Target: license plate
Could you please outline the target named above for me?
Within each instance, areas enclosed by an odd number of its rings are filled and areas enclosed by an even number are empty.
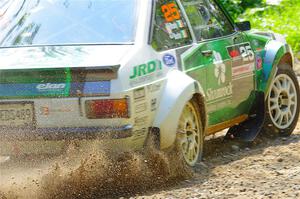
[[[27,103],[9,103],[7,104],[0,104],[0,126],[9,127],[15,127],[32,126],[33,124],[34,113],[33,112],[33,104]]]

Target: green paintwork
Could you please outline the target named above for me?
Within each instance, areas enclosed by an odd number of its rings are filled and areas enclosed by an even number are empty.
[[[247,81],[241,80],[243,83],[242,87],[239,87],[240,82],[233,81],[232,76],[232,61],[226,47],[229,46],[235,45],[231,37],[227,37],[216,40],[198,44],[194,49],[183,55],[184,71],[190,76],[199,82],[203,88],[206,96],[208,112],[209,114],[209,125],[214,125],[234,118],[240,115],[245,114],[248,112],[252,102],[250,93],[254,88],[254,82],[253,78]],[[237,38],[236,43],[242,43],[246,41],[246,38],[242,33],[234,36]],[[222,60],[220,64],[215,60],[215,53],[219,54]],[[203,55],[203,52],[209,51],[209,50],[213,52],[212,56],[207,56]],[[223,75],[224,81],[220,80],[220,75]],[[240,97],[240,92],[247,93]],[[245,88],[245,92],[241,90]],[[219,68],[221,70],[217,72]]]
[[[244,114],[248,114],[252,105],[255,100],[255,91],[261,91],[266,92],[272,79],[277,64],[284,54],[290,51],[287,45],[271,46],[270,41],[274,39],[271,34],[265,33],[255,33],[254,31],[244,32],[238,31],[232,34],[227,33],[227,36],[220,36],[213,39],[205,40],[205,37],[197,44],[180,56],[183,64],[183,71],[194,79],[199,82],[204,91],[206,99],[209,117],[208,125],[211,126],[233,119]],[[201,19],[196,16],[197,10],[194,4],[186,4],[185,12],[188,12],[189,21],[196,32]],[[233,24],[233,21],[223,7],[216,1],[219,7],[228,19],[229,23]],[[221,63],[216,62],[215,58],[218,53],[221,58]],[[197,40],[199,33],[194,32]],[[231,30],[227,27],[221,27],[225,30]],[[221,79],[219,73],[224,73],[223,76]],[[214,52],[209,56],[209,52]],[[235,56],[239,52],[239,56]],[[270,57],[274,55],[274,59]]]
[[[63,68],[61,69],[31,69],[23,70],[25,69],[17,70],[1,70],[0,75],[0,83],[11,83],[9,84],[16,83],[20,83],[18,84],[27,83],[42,83],[46,82],[57,83],[66,82],[70,76],[70,70],[68,69]]]

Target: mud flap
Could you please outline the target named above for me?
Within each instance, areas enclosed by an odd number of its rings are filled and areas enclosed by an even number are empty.
[[[257,136],[260,132],[263,126],[265,118],[265,97],[264,92],[256,92],[255,95],[256,95],[256,99],[252,107],[251,107],[249,119],[242,123],[238,125],[231,127],[228,131],[225,137],[225,139],[237,139],[241,141],[248,142],[252,142]]]

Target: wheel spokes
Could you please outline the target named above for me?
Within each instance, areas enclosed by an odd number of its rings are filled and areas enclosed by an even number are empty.
[[[178,139],[183,156],[186,161],[190,166],[194,165],[197,161],[198,160],[199,152],[201,144],[200,137],[199,119],[197,115],[196,111],[192,104],[188,103],[185,107],[180,118],[179,124],[178,127],[178,134],[177,132]]]
[[[292,79],[286,74],[279,74],[275,79],[272,85],[270,95],[269,93],[268,107],[270,114],[271,119],[275,125],[276,126],[281,129],[287,128],[293,121],[296,113],[297,103],[297,98],[295,85]]]

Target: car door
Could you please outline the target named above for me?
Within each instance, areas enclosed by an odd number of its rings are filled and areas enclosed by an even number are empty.
[[[250,45],[244,35],[235,31],[233,26],[222,11],[214,1],[210,0],[181,0],[182,4],[184,8],[192,28],[197,43],[182,55],[183,67],[187,74],[198,80],[203,85],[205,92],[209,117],[209,125],[212,131],[216,131],[226,126],[225,122],[231,121],[235,122],[249,112],[251,92],[254,88],[254,55]],[[223,126],[215,126],[223,123]]]

